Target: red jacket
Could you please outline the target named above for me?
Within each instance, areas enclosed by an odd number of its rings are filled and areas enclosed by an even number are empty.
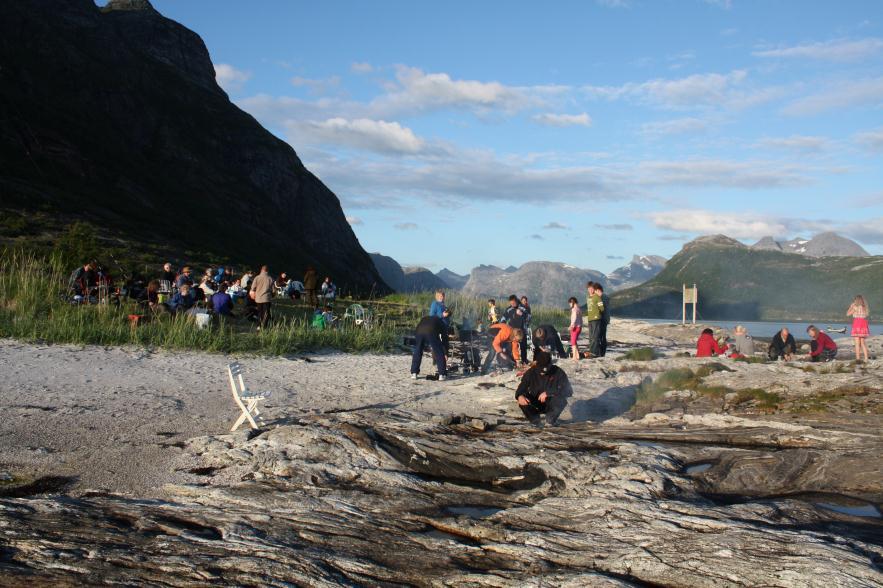
[[[725,349],[720,347],[713,335],[707,334],[702,334],[698,340],[696,357],[711,357],[717,355],[721,355],[725,353]]]
[[[813,357],[819,357],[825,349],[836,351],[837,350],[837,346],[831,338],[825,333],[820,331],[816,338],[817,345],[815,350],[809,354]]]

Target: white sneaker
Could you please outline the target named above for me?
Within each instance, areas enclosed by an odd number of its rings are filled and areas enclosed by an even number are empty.
[[[445,375],[439,375],[438,381],[446,381],[446,379],[447,379]]]
[[[410,376],[412,380],[416,380],[418,379],[418,375],[416,373],[412,373]]]

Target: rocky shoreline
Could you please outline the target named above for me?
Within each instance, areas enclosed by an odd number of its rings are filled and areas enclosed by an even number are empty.
[[[807,364],[759,364],[682,357],[693,340],[690,329],[616,320],[610,334],[618,344],[607,359],[561,364],[571,375],[575,391],[560,426],[536,430],[520,419],[513,400],[515,376],[457,378],[448,382],[406,381],[404,357],[327,355],[286,359],[242,358],[257,385],[277,387],[297,382],[266,407],[272,423],[265,431],[224,433],[234,415],[218,373],[207,379],[204,370],[222,369],[226,358],[201,354],[136,355],[136,350],[41,348],[49,363],[65,354],[112,367],[125,359],[126,382],[107,377],[102,389],[118,385],[119,407],[83,383],[62,394],[33,374],[39,363],[25,365],[3,384],[8,421],[0,425],[4,448],[0,469],[13,479],[0,482],[0,584],[142,583],[167,585],[600,586],[883,586],[883,505],[882,363],[856,366],[842,360],[823,372]],[[99,432],[33,459],[20,445],[42,435],[25,438],[23,429],[79,424],[73,406],[88,406],[92,400],[97,408],[84,420],[102,426],[103,411],[128,411],[144,420],[168,412],[152,434],[120,431],[117,443],[132,443],[129,459],[161,440],[166,446],[142,467],[156,473],[149,489],[135,473],[106,474],[101,458],[112,443]],[[181,405],[153,405],[143,390],[139,407],[126,392],[152,371],[158,398],[174,395]],[[6,364],[34,355],[35,346],[2,341],[0,359]],[[687,389],[667,390],[660,382],[679,369],[693,374]],[[625,350],[652,345],[658,357],[650,361],[623,361]],[[197,370],[191,396],[162,389]],[[40,406],[53,393],[55,411],[15,407]]]

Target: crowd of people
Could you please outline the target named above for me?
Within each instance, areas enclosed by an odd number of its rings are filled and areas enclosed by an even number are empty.
[[[697,342],[696,357],[726,356],[735,359],[741,359],[755,355],[755,346],[753,340],[744,326],[736,325],[732,341],[720,341],[716,339],[712,329],[704,329]],[[850,332],[854,342],[856,362],[869,361],[869,354],[866,340],[870,335],[868,319],[869,309],[864,297],[860,295],[855,297],[845,316],[854,318]],[[809,325],[806,330],[809,340],[808,353],[802,354],[803,358],[815,362],[827,362],[835,360],[838,354],[838,346],[828,334],[814,325]],[[794,336],[786,326],[774,334],[766,352],[768,359],[774,361],[792,361],[802,356],[798,352],[798,345]]]
[[[315,309],[312,324],[317,327],[326,328],[336,324],[331,305],[337,297],[337,288],[329,275],[320,284],[318,272],[311,265],[307,268],[302,281],[290,279],[284,271],[274,278],[270,275],[268,266],[262,266],[258,272],[247,270],[238,277],[231,266],[208,267],[198,279],[190,266],[184,265],[178,271],[167,261],[153,280],[139,278],[128,280],[126,286],[115,288],[113,278],[95,261],[90,261],[72,272],[68,285],[71,302],[79,304],[94,304],[103,302],[106,296],[118,303],[121,297],[129,297],[137,301],[152,316],[181,314],[194,315],[207,313],[224,319],[242,318],[256,322],[258,329],[265,328],[272,318],[271,307],[274,298],[282,297],[305,301]],[[244,307],[241,311],[237,311],[237,303]]]

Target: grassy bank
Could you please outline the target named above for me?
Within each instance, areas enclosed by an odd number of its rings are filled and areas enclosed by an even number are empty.
[[[7,250],[0,254],[0,337],[56,343],[111,345],[131,345],[172,349],[184,349],[223,353],[246,353],[281,355],[328,349],[350,352],[380,352],[398,350],[403,337],[429,309],[432,293],[402,295],[398,294],[375,300],[337,300],[334,312],[341,318],[350,304],[359,303],[373,312],[375,324],[369,329],[345,321],[336,329],[318,330],[310,325],[312,308],[286,299],[273,301],[274,322],[259,333],[254,324],[243,319],[213,322],[210,328],[198,329],[190,316],[159,316],[133,328],[127,315],[145,313],[134,301],[124,300],[119,307],[111,305],[72,305],[65,300],[67,280],[72,269],[58,257],[45,258]],[[485,301],[452,293],[446,299],[457,324],[467,317],[473,323],[485,314]],[[534,324],[539,324],[537,316],[561,326],[566,323],[566,312],[540,308],[535,313]]]

